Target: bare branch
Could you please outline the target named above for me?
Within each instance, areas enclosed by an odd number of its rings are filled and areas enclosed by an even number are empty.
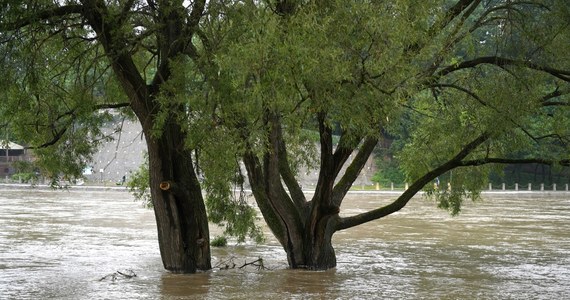
[[[476,94],[468,89],[454,84],[449,84],[439,83],[437,84],[433,84],[429,86],[431,87],[450,88],[452,88],[460,91],[468,95],[484,106],[489,106],[487,102],[486,102],[482,99]]]
[[[39,11],[34,14],[25,16],[20,19],[13,22],[5,23],[0,23],[0,31],[11,31],[19,29],[27,26],[37,21],[45,20],[49,20],[54,18],[63,17],[75,14],[82,14],[84,9],[82,5],[66,5],[64,6],[56,7]]]
[[[336,231],[346,229],[363,224],[367,222],[381,218],[396,212],[405,207],[411,198],[427,184],[439,176],[462,165],[462,160],[479,146],[490,138],[490,134],[484,133],[465,146],[452,158],[438,167],[428,172],[418,179],[399,197],[394,201],[386,206],[356,215],[339,219],[339,221],[335,229]]]
[[[96,110],[109,109],[113,109],[120,108],[129,107],[131,104],[127,102],[122,102],[124,103],[118,103],[100,104],[95,106],[94,109]]]
[[[507,58],[495,56],[489,56],[485,57],[481,57],[466,61],[444,68],[437,72],[434,76],[435,78],[439,78],[459,70],[471,68],[481,65],[486,64],[495,65],[501,67],[512,65],[513,66],[523,66],[532,69],[545,72],[566,82],[570,82],[570,70],[562,70],[544,66],[539,65],[529,61],[525,61],[515,60]]]
[[[340,205],[346,194],[362,170],[375,147],[378,141],[378,139],[374,137],[366,138],[358,150],[358,153],[345,172],[344,176],[337,183],[334,188],[332,198],[333,205],[340,206]]]
[[[551,165],[570,166],[570,159],[556,160],[551,160],[539,158],[518,159],[502,158],[483,158],[481,159],[476,159],[472,160],[462,161],[460,165],[463,166],[478,166],[486,164],[538,164]]]
[[[480,2],[480,0],[477,1],[473,0],[460,0],[447,11],[444,16],[432,25],[428,32],[430,33],[429,36],[433,36],[443,28],[445,28],[449,23],[463,12],[467,8],[471,5],[470,14],[474,9]]]

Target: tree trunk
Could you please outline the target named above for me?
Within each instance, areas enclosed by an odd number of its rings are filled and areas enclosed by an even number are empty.
[[[311,201],[307,202],[305,197],[289,166],[287,151],[281,128],[281,121],[278,115],[267,112],[265,119],[268,129],[268,144],[270,148],[264,153],[262,161],[254,152],[247,151],[244,157],[244,161],[254,196],[260,210],[269,227],[286,252],[290,268],[302,268],[314,270],[322,270],[336,267],[336,256],[332,244],[332,236],[337,229],[339,208],[342,200],[362,169],[377,142],[377,138],[364,138],[354,159],[349,165],[341,179],[334,185],[343,165],[357,147],[344,145],[346,137],[341,137],[340,146],[333,150],[332,129],[326,126],[324,113],[319,116],[319,125],[321,152],[320,172],[316,190]],[[244,141],[249,140],[246,134]],[[283,184],[289,189],[288,193]]]
[[[305,224],[315,223],[320,224],[312,230],[306,226],[302,229],[298,229],[299,223],[295,222],[291,222],[291,218],[285,218],[278,216],[275,218],[269,218],[266,213],[264,216],[269,226],[286,253],[289,268],[294,269],[324,270],[336,267],[336,257],[334,249],[332,245],[332,237],[336,222],[336,218],[325,218],[329,221],[323,219],[322,222],[311,222],[308,219]]]
[[[200,185],[193,167],[191,151],[184,149],[182,133],[178,125],[167,125],[160,137],[155,138],[148,134],[149,130],[145,130],[148,148],[150,180],[150,187],[158,231],[159,246],[164,267],[169,271],[181,273],[193,273],[197,270],[207,270],[211,268],[208,222]]]
[[[336,267],[336,255],[332,243],[332,236],[334,232],[334,221],[327,217],[328,221],[322,221],[326,223],[322,227],[318,227],[313,231],[308,231],[307,235],[304,239],[304,248],[305,268],[312,270],[324,270]]]
[[[308,211],[315,208],[308,205],[301,207],[295,207],[292,200],[282,187],[269,184],[268,172],[262,170],[262,164],[251,153],[245,156],[244,160],[255,199],[267,224],[286,252],[289,267],[293,269],[302,268],[320,270],[336,267],[336,257],[331,241],[335,226],[337,209],[326,211],[321,209],[320,213],[312,214]]]

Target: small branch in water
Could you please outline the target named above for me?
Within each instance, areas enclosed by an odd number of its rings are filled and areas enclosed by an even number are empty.
[[[127,270],[129,274],[124,273],[119,271],[115,272],[125,277],[126,278],[132,278],[138,276],[134,273],[135,272],[131,270]]]
[[[109,274],[99,279],[99,281],[103,281],[104,280],[109,279],[112,281],[114,281],[118,279],[120,274],[123,278],[129,279],[137,276],[135,272],[132,270],[126,270],[125,272],[117,271],[114,273]]]
[[[217,268],[221,270],[233,269],[237,266],[236,265],[234,261],[235,257],[234,258],[233,256],[228,259],[223,261],[221,261],[214,266],[214,268]]]
[[[228,258],[227,260],[221,261],[213,267],[221,270],[234,269],[237,267],[238,269],[242,269],[248,266],[252,266],[257,267],[257,270],[265,270],[269,269],[265,267],[262,258],[259,258],[253,261],[249,262],[245,261],[245,263],[238,267],[235,262],[236,257],[231,256],[233,257]]]
[[[264,265],[263,260],[262,258],[258,258],[257,260],[250,262],[246,262],[241,266],[238,268],[241,269],[249,265],[256,266],[258,270],[264,270],[266,269]]]
[[[116,273],[113,273],[106,275],[98,280],[101,281],[105,280],[109,278],[111,278],[111,281],[115,281],[117,279],[117,275]]]

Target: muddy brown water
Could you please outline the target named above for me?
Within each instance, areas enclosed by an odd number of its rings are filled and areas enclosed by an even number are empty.
[[[219,267],[235,264],[237,268],[225,270],[216,268],[211,271],[192,275],[172,274],[163,270],[159,254],[153,213],[123,191],[97,191],[81,190],[63,191],[2,189],[0,193],[0,299],[416,299],[570,299],[570,194],[565,192],[551,193],[486,193],[483,202],[467,202],[461,215],[455,218],[435,208],[434,204],[418,196],[402,211],[386,218],[335,234],[334,241],[339,266],[332,270],[316,272],[287,269],[285,254],[270,233],[262,246],[248,243],[213,249],[213,264]],[[341,214],[351,215],[388,202],[396,194],[386,193],[349,194],[342,208]],[[238,267],[262,257],[266,269],[260,271],[254,266]],[[220,229],[212,228],[212,237],[220,233]],[[131,279],[116,272],[135,275]]]

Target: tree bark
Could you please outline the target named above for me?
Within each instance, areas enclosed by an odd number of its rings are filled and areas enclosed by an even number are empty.
[[[171,125],[166,128],[161,136],[156,139],[146,133],[149,158],[150,186],[158,232],[159,246],[164,268],[172,272],[187,273],[193,273],[199,270],[207,270],[211,268],[208,222],[200,185],[193,167],[191,151],[183,149],[183,140],[180,129],[177,125]]]
[[[125,18],[115,18],[103,0],[83,0],[83,13],[88,22],[97,34],[97,38],[105,50],[115,74],[130,101],[130,105],[140,122],[146,139],[149,158],[150,191],[157,224],[159,245],[164,268],[172,272],[193,273],[197,270],[206,270],[211,268],[208,222],[200,185],[194,169],[191,150],[184,147],[185,136],[180,126],[173,119],[167,121],[159,137],[152,134],[157,115],[160,109],[179,109],[184,112],[184,107],[161,107],[156,98],[160,91],[161,85],[171,77],[170,65],[171,59],[182,53],[186,44],[190,42],[194,27],[199,21],[206,1],[194,1],[191,19],[186,22],[181,3],[161,2],[157,15],[160,31],[157,38],[157,46],[162,56],[151,84],[147,85],[129,52],[119,29]],[[168,186],[161,186],[162,182],[169,182]],[[126,5],[124,9],[129,9],[131,5]]]
[[[340,203],[350,185],[356,178],[376,144],[376,138],[366,138],[359,149],[359,153],[348,168],[337,186],[334,184],[342,166],[350,155],[357,148],[340,146],[334,151],[332,140],[332,130],[325,125],[324,115],[320,118],[321,150],[321,170],[315,194],[311,201],[307,202],[305,196],[296,182],[290,169],[279,116],[268,112],[265,117],[268,130],[268,144],[270,148],[264,154],[262,160],[253,153],[247,152],[244,158],[244,162],[256,201],[266,222],[287,254],[289,267],[294,269],[301,268],[313,270],[323,270],[336,267],[336,257],[332,242],[332,237],[337,227]],[[284,184],[290,189],[287,193]]]

